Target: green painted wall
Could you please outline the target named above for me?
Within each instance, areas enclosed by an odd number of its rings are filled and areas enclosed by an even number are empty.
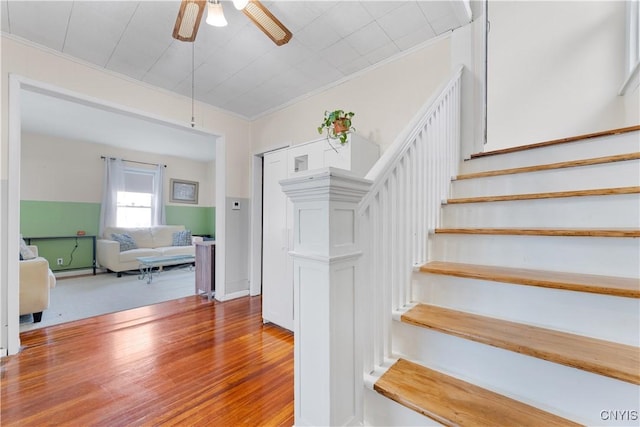
[[[170,225],[185,225],[186,228],[191,230],[193,235],[208,235],[215,236],[215,207],[201,207],[185,206],[167,205],[165,207],[166,223]]]
[[[20,208],[20,231],[24,237],[75,236],[78,230],[84,230],[87,235],[97,235],[99,226],[100,203],[60,202],[22,200]],[[38,246],[39,254],[48,260],[52,271],[90,267],[92,263],[92,240],[88,238],[43,240],[35,240],[31,243]],[[174,225],[183,225],[195,235],[210,235],[215,236],[215,207],[181,206],[165,206],[167,224]],[[57,266],[56,261],[59,257],[64,259],[64,266]]]

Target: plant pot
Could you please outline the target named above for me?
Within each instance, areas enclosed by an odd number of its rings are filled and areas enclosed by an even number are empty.
[[[333,122],[334,129],[334,133],[337,135],[341,133],[346,132],[349,130],[349,126],[346,124],[348,123],[346,118],[341,118]]]

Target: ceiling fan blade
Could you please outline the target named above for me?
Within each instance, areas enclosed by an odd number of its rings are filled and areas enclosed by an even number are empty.
[[[291,31],[284,26],[259,0],[251,0],[242,11],[245,15],[251,19],[257,27],[261,29],[276,45],[280,46],[286,44],[292,37]]]
[[[195,41],[196,36],[204,10],[206,6],[206,0],[182,0],[178,13],[172,36],[179,41],[191,42]]]

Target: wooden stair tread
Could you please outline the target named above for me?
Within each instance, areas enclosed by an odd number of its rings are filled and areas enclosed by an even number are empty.
[[[537,143],[513,147],[474,154],[471,155],[471,159],[502,154],[524,151],[532,149],[573,142],[599,137],[616,135],[640,130],[640,125],[636,125],[634,126],[620,128],[604,131],[586,134]]]
[[[476,425],[495,426],[517,425],[522,426],[561,426],[580,425],[573,422],[518,401],[406,360],[400,359],[375,383],[374,390],[391,399],[440,423],[450,426]]]
[[[486,202],[506,201],[529,200],[540,199],[578,197],[599,196],[634,194],[640,194],[640,186],[633,186],[631,187],[622,187],[599,189],[553,192],[520,194],[496,196],[484,196],[460,198],[456,198],[447,200],[447,204],[477,203]]]
[[[560,229],[544,228],[440,228],[435,230],[435,233],[442,234],[464,234],[487,235],[516,235],[539,236],[554,236],[577,237],[632,237],[630,238],[640,237],[640,229],[570,229],[564,228]]]
[[[640,298],[640,279],[561,272],[539,270],[492,266],[437,261],[433,261],[421,266],[420,271],[427,273],[508,283],[574,291],[593,293],[632,298]]]
[[[597,339],[479,315],[426,304],[419,304],[401,316],[401,320],[406,323],[439,331],[448,334],[560,364],[606,376],[635,384],[640,384],[640,349],[632,346]]]
[[[494,170],[458,175],[455,180],[461,180],[506,175],[522,173],[534,172],[574,167],[594,165],[640,159],[640,153],[637,152],[633,153],[629,153],[602,157],[568,161],[546,164],[513,168]]]

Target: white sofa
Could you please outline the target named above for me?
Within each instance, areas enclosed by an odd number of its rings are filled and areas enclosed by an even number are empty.
[[[33,259],[23,260],[20,261],[19,290],[19,315],[33,314],[34,323],[40,322],[42,317],[42,312],[49,307],[50,297],[50,288],[56,287],[56,279],[49,267],[47,259],[38,256],[38,250],[37,246],[27,246],[37,256]]]
[[[200,237],[193,237],[191,245],[187,246],[172,246],[173,233],[180,231],[184,231],[185,227],[181,225],[164,225],[138,228],[112,227],[106,228],[101,238],[97,240],[96,252],[97,262],[100,267],[116,272],[120,276],[122,271],[136,270],[140,267],[136,257],[180,255],[195,255],[195,242],[203,239]],[[112,239],[112,234],[128,234],[135,242],[137,249],[120,251],[120,243]]]

